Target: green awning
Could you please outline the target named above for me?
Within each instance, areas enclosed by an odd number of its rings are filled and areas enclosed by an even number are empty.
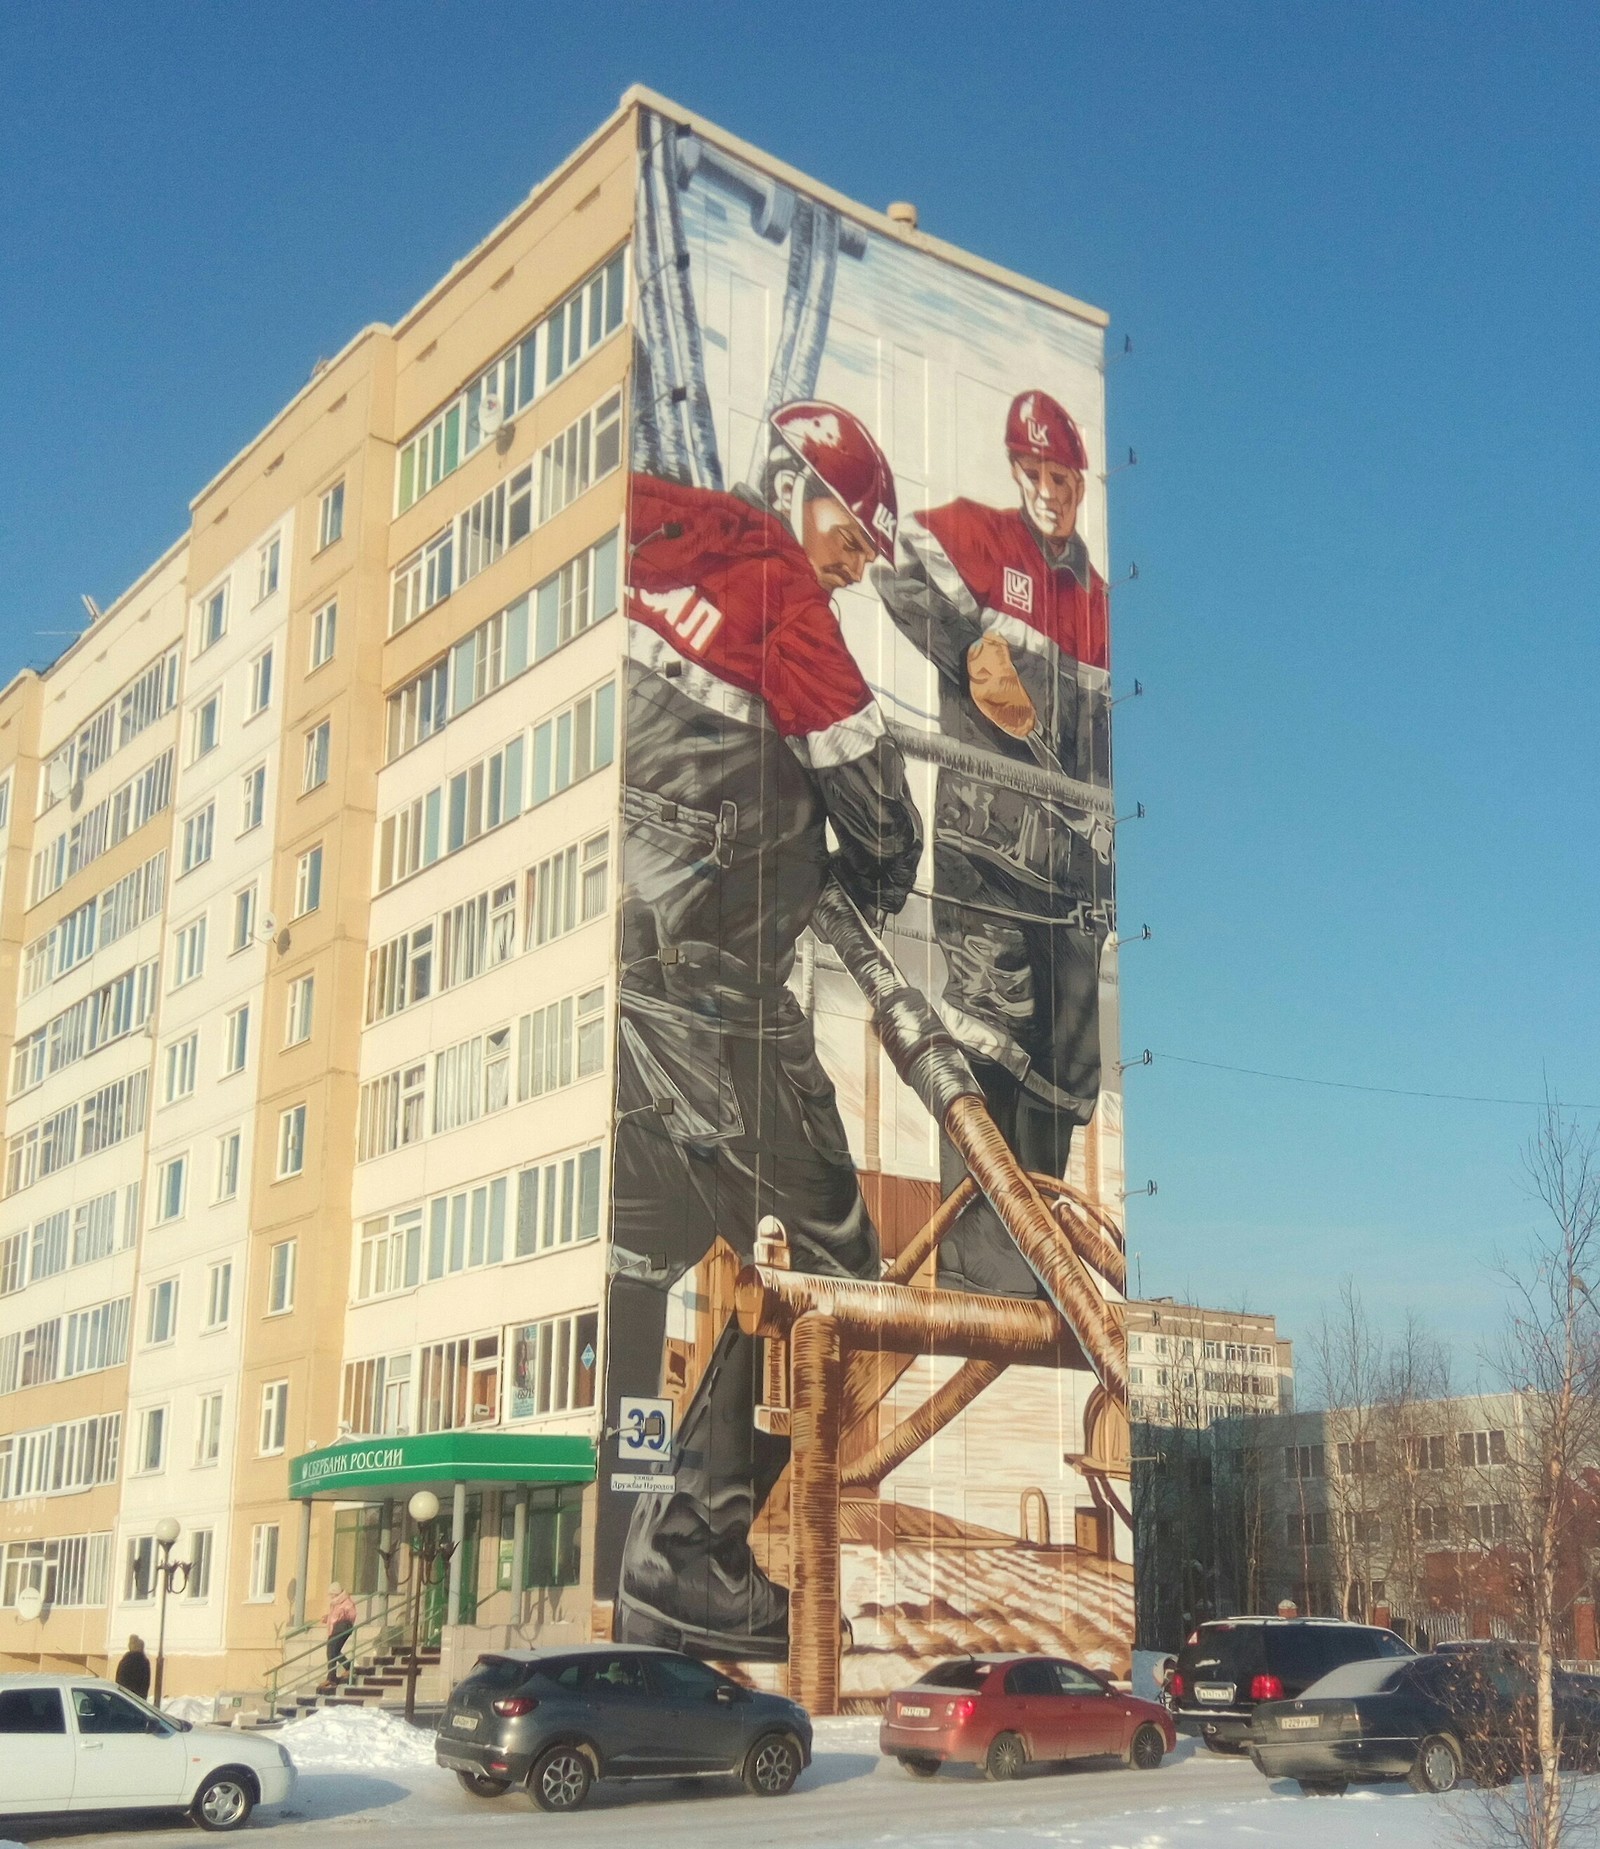
[[[295,1457],[290,1464],[290,1496],[297,1498],[330,1497],[352,1501],[388,1491],[441,1483],[586,1483],[596,1478],[596,1452],[592,1439],[576,1435],[453,1432],[349,1440]]]

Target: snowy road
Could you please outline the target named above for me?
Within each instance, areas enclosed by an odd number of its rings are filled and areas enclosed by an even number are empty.
[[[285,1812],[263,1812],[246,1839],[300,1849],[327,1844],[427,1849],[468,1838],[476,1846],[535,1841],[600,1849],[630,1834],[658,1849],[745,1849],[781,1840],[790,1849],[1087,1849],[1365,1849],[1428,1849],[1454,1834],[1443,1803],[1390,1787],[1337,1800],[1304,1800],[1292,1787],[1268,1785],[1247,1762],[1213,1758],[1181,1740],[1178,1755],[1153,1774],[1101,1768],[1037,1772],[1010,1786],[992,1785],[973,1774],[949,1773],[930,1783],[914,1781],[877,1754],[875,1721],[819,1722],[816,1758],[793,1797],[774,1801],[748,1797],[734,1781],[599,1786],[584,1811],[563,1819],[541,1816],[520,1793],[487,1804],[471,1799],[431,1763],[431,1739],[405,1737],[395,1722],[364,1738],[294,1730],[284,1737],[304,1769],[296,1799]],[[78,1822],[3,1821],[0,1831],[26,1844],[130,1844],[142,1849],[196,1849],[194,1829],[119,1818],[88,1834]]]

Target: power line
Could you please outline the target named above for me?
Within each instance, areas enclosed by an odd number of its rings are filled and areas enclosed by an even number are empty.
[[[1392,1087],[1344,1081],[1251,1068],[1150,1050],[1144,1060],[1127,1062],[1130,1066],[1157,1060],[1282,1082],[1383,1095],[1443,1101],[1518,1107],[1542,1108],[1551,1101],[1560,1104],[1560,1100],[1497,1097]],[[1600,1104],[1569,1104],[1563,1108],[1584,1111],[1600,1111]]]

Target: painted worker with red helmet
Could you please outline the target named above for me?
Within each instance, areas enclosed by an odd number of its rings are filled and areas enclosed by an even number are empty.
[[[1099,965],[1113,913],[1110,825],[1102,807],[1072,801],[1073,786],[1110,787],[1107,593],[1077,529],[1089,460],[1082,435],[1066,408],[1042,390],[1028,390],[1010,404],[1003,439],[1019,503],[1002,509],[961,498],[905,521],[895,571],[878,573],[878,588],[893,622],[938,669],[941,731],[964,749],[965,768],[940,768],[934,817],[934,930],[947,966],[940,1013],[973,1064],[992,1114],[1025,1169],[1064,1177],[1074,1130],[1093,1115],[1100,1087]],[[940,1247],[939,1283],[948,1288],[1029,1297],[1041,1288],[987,1203],[979,1199]],[[992,775],[996,758],[1057,775],[1060,797],[1018,793]],[[965,1173],[954,1150],[944,1145],[943,1178],[947,1192]]]
[[[810,1021],[788,986],[798,942],[829,872],[870,912],[898,912],[914,882],[923,837],[900,756],[840,629],[830,598],[894,555],[897,512],[891,469],[861,421],[834,405],[801,401],[771,414],[758,491],[724,494],[638,473],[631,480],[622,930],[608,1395],[659,1395],[671,1290],[720,1238],[747,1258],[763,1215],[782,1219],[796,1269],[867,1279],[879,1275],[879,1242],[857,1180],[832,1084],[817,1057]],[[781,1657],[787,1649],[787,1592],[757,1568],[748,1529],[787,1461],[787,1440],[754,1430],[758,1345],[731,1325],[724,1331],[676,1434],[674,1492],[638,1497],[624,1538],[617,1519],[601,1537],[600,1574],[616,1560],[618,1638],[736,1657]]]

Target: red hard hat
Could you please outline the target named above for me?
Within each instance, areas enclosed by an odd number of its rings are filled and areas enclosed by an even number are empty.
[[[1029,391],[1018,395],[1011,405],[1006,422],[1005,447],[1011,457],[1028,456],[1082,472],[1088,469],[1088,457],[1081,433],[1069,413],[1054,399],[1042,391]]]
[[[796,401],[777,408],[770,419],[773,430],[794,455],[858,521],[882,559],[893,562],[898,519],[897,498],[892,472],[885,456],[863,423],[848,411],[824,402]]]

